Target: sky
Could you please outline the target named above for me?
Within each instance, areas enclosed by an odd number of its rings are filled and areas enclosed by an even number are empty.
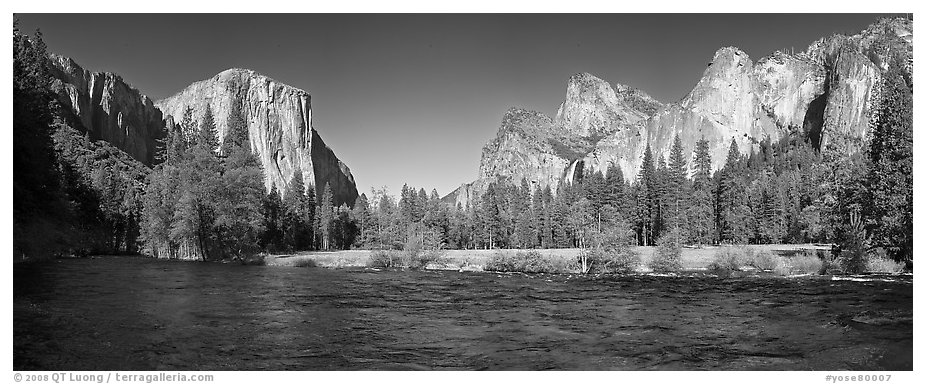
[[[695,85],[718,47],[737,46],[756,60],[779,49],[803,51],[813,40],[836,33],[857,33],[876,20],[876,14],[304,14],[17,14],[22,31],[29,33],[40,27],[49,50],[70,57],[87,70],[114,72],[154,100],[170,96],[193,83],[232,67],[248,68],[312,94],[313,126],[352,172],[361,193],[385,186],[394,195],[406,184],[444,195],[476,178],[483,145],[495,136],[506,109],[520,106],[554,116],[565,95],[566,80],[574,73],[588,72],[607,81],[634,86],[665,103],[679,100]]]

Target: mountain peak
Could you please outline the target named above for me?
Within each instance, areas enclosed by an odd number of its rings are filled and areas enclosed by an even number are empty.
[[[744,65],[748,62],[751,63],[751,60],[748,54],[736,47],[732,46],[719,48],[713,55],[712,60],[709,66],[720,63],[733,63],[739,65]]]

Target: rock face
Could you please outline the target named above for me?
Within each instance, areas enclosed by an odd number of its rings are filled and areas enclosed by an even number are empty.
[[[492,181],[505,178],[518,182],[523,178],[527,179],[532,188],[550,186],[555,190],[557,182],[561,179],[570,162],[567,147],[553,138],[556,134],[569,137],[569,134],[553,124],[553,120],[539,112],[513,108],[506,112],[496,138],[492,140],[483,147],[479,178],[472,183],[465,184],[452,193],[445,201],[466,206],[472,197],[480,195]]]
[[[577,170],[605,172],[612,163],[620,166],[626,180],[636,180],[647,143],[657,159],[667,158],[676,134],[680,139],[690,167],[696,142],[703,138],[709,141],[713,171],[723,167],[731,142],[736,141],[742,153],[747,153],[765,139],[774,141],[789,135],[803,135],[819,148],[825,144],[828,135],[841,134],[864,139],[877,103],[881,74],[890,64],[892,55],[899,55],[904,61],[905,75],[912,79],[912,21],[904,19],[882,19],[857,35],[849,36],[836,35],[815,41],[805,52],[791,54],[779,51],[753,62],[746,53],[734,47],[720,48],[715,54],[692,91],[676,103],[664,105],[640,92],[618,84],[613,88],[605,81],[588,74],[574,75],[568,80],[566,98],[551,123],[531,124],[532,129],[516,134],[504,123],[498,136],[484,148],[479,177],[474,183],[466,184],[445,199],[460,202],[478,197],[491,180],[506,178],[518,183],[524,177],[531,182],[554,186],[560,181],[571,182],[580,174]],[[552,142],[552,151],[539,145],[538,141]]]
[[[224,139],[228,127],[227,122],[233,103],[240,103],[248,128],[251,149],[258,155],[264,170],[268,190],[272,185],[282,192],[296,170],[301,170],[306,185],[314,184],[320,193],[326,183],[330,185],[336,205],[345,204],[352,206],[358,195],[355,183],[350,170],[323,141],[312,125],[311,97],[307,92],[276,81],[253,71],[245,69],[229,69],[218,74],[212,78],[194,83],[175,95],[159,101],[154,104],[175,121],[180,121],[186,108],[192,108],[194,120],[202,120],[207,104],[212,109],[220,141]]]
[[[57,93],[66,117],[72,120],[72,125],[89,133],[93,140],[105,140],[144,164],[150,166],[154,163],[157,141],[165,135],[165,122],[161,112],[150,99],[128,84],[119,75],[103,72],[92,72],[82,69],[73,59],[51,54],[49,70],[53,78],[52,89]]]
[[[681,139],[684,153],[689,154],[689,163],[696,142],[703,138],[709,141],[713,169],[720,169],[725,162],[728,149],[734,140],[742,151],[747,151],[764,139],[776,140],[792,131],[801,129],[809,104],[824,92],[825,74],[822,66],[816,64],[804,55],[796,56],[778,52],[754,64],[747,54],[734,47],[724,47],[716,52],[701,78],[692,91],[678,102],[661,108],[644,123],[639,133],[635,135],[620,134],[607,136],[597,144],[591,153],[582,160],[586,168],[604,172],[612,162],[620,165],[626,180],[635,180],[647,142],[657,159],[668,158],[676,134]]]
[[[505,179],[517,183],[526,178],[532,189],[550,187],[555,194],[558,183],[574,171],[576,162],[588,153],[601,138],[610,135],[637,135],[639,131],[638,125],[657,109],[661,107],[660,103],[641,91],[619,84],[613,87],[605,81],[587,73],[579,73],[568,78],[566,96],[553,119],[541,113],[517,108],[509,109],[504,116],[497,136],[483,148],[479,177],[473,183],[465,184],[444,198],[445,202],[466,206],[471,199],[482,194],[491,181]]]

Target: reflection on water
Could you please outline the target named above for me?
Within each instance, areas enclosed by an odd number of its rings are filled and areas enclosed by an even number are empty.
[[[629,276],[616,278],[593,278],[581,276],[535,276],[447,272],[416,272],[239,266],[208,263],[170,262],[128,257],[108,257],[14,266],[14,369],[205,370],[529,369],[812,370],[912,370],[912,278],[893,278],[888,281],[851,281],[824,279],[792,279]]]

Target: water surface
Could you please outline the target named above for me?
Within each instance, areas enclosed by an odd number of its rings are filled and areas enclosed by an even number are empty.
[[[105,257],[14,265],[14,369],[71,370],[402,370],[406,369],[623,370],[912,370],[912,277],[872,281],[833,280],[828,278],[741,278],[632,276],[607,278],[561,275],[535,275],[418,271],[335,270],[311,268],[251,267],[210,263],[172,262],[132,257]]]

